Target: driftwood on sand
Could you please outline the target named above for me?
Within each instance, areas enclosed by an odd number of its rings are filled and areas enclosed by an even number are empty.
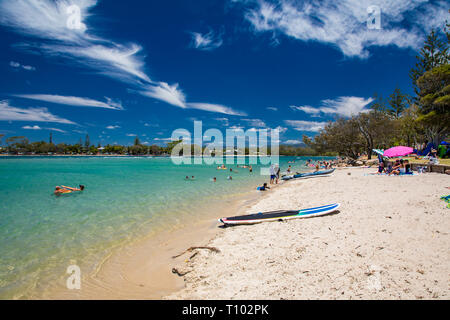
[[[187,252],[190,252],[197,249],[205,249],[218,253],[221,251],[219,249],[215,247],[201,246],[194,246],[196,247],[191,247],[179,254],[172,257],[172,258],[176,258],[182,255]]]

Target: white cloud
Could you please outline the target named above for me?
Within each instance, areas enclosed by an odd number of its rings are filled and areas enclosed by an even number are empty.
[[[186,101],[184,93],[178,88],[178,84],[170,85],[164,82],[161,82],[157,85],[150,85],[146,87],[144,91],[139,91],[139,93],[145,96],[157,99],[165,102],[172,105],[182,108],[186,108]]]
[[[288,140],[283,143],[288,144],[300,144],[303,142],[299,140]]]
[[[259,127],[266,127],[266,123],[263,121],[259,119],[243,119],[241,120],[247,122],[250,126]]]
[[[265,109],[273,111],[278,111],[278,108],[274,107],[268,107]]]
[[[66,133],[66,131],[61,129],[55,128],[43,128],[45,129],[58,132],[65,133]]]
[[[189,108],[201,110],[206,111],[219,113],[238,116],[244,116],[247,114],[245,113],[240,111],[232,110],[234,109],[219,104],[203,103],[187,103],[187,107]]]
[[[137,136],[137,134],[129,133],[128,133],[125,135],[129,137],[133,137]]]
[[[74,63],[83,65],[99,73],[130,84],[135,88],[131,92],[138,92],[145,96],[163,101],[169,104],[183,108],[187,108],[185,97],[182,91],[178,88],[178,84],[170,85],[165,82],[154,82],[145,72],[145,66],[144,57],[141,53],[142,49],[140,45],[132,43],[125,45],[97,36],[89,26],[87,20],[91,16],[90,10],[97,5],[97,0],[73,0],[69,2],[62,0],[20,0],[14,1],[0,0],[0,24],[9,27],[22,34],[40,39],[40,43],[31,42],[15,46],[27,50],[38,49],[47,55],[66,58]],[[211,32],[197,37],[197,44],[199,49],[208,50],[221,45],[221,35],[215,35]],[[68,28],[67,24],[70,15],[66,12],[69,5],[75,5],[79,7],[81,12],[81,24],[79,29]],[[202,110],[223,113],[230,112],[229,108],[203,104],[191,104]]]
[[[122,106],[121,102],[116,102],[109,98],[105,97],[107,103],[87,98],[70,96],[66,96],[43,94],[16,94],[11,96],[22,98],[42,101],[59,104],[75,106],[92,107],[103,108],[117,110],[125,110]]]
[[[359,113],[369,111],[366,108],[366,106],[375,100],[372,98],[367,98],[348,96],[343,96],[335,99],[326,99],[321,101],[321,107],[316,108],[309,106],[290,106],[291,109],[295,110],[299,110],[305,112],[313,117],[317,117],[321,114],[334,114],[346,117],[350,117]]]
[[[325,122],[306,121],[298,120],[285,120],[285,123],[290,126],[294,128],[294,130],[301,131],[317,132],[324,128],[327,123]]]
[[[319,110],[324,113],[331,114],[336,114],[342,116],[349,117],[356,114],[367,111],[367,109],[363,109],[375,99],[371,98],[366,99],[359,97],[352,97],[344,96],[333,100],[331,99],[327,99],[322,101],[322,105]]]
[[[171,138],[155,138],[152,140],[157,141],[173,141],[173,139]]]
[[[22,129],[31,130],[42,130],[42,128],[36,125],[32,126],[23,126]]]
[[[192,32],[190,33],[192,37],[192,47],[193,47],[200,50],[209,51],[213,50],[219,47],[223,44],[222,35],[222,34],[215,35],[214,31],[210,31],[210,32],[206,34],[202,34],[197,32]]]
[[[112,130],[120,128],[120,126],[116,125],[110,125],[105,128],[111,130]]]
[[[10,64],[11,67],[16,68],[21,68],[28,71],[35,71],[36,69],[35,67],[27,65],[23,65],[17,62],[11,61]]]
[[[303,1],[283,0],[268,1],[264,0],[241,1],[245,5],[246,18],[251,24],[256,32],[269,32],[285,35],[303,41],[316,41],[332,45],[340,49],[345,56],[365,58],[369,56],[368,47],[373,46],[383,46],[394,45],[400,48],[406,48],[419,49],[424,36],[432,27],[444,25],[448,8],[444,1],[415,0],[405,1],[377,0],[327,0],[321,1],[307,0]],[[381,10],[381,30],[367,28],[367,21],[369,17],[367,10],[372,5],[378,6]]]
[[[25,109],[19,108],[9,105],[9,101],[0,101],[0,121],[23,121],[46,122],[50,122],[66,124],[76,124],[71,121],[57,116],[52,114],[45,108],[33,108]]]
[[[141,48],[135,44],[125,46],[94,35],[89,32],[85,20],[90,16],[89,11],[97,4],[97,0],[73,0],[69,3],[62,0],[53,1],[49,0],[26,0],[8,1],[2,0],[0,4],[1,17],[0,23],[13,28],[20,33],[39,38],[49,42],[36,45],[41,50],[51,55],[64,56],[71,59],[76,63],[80,63],[105,74],[122,79],[134,76],[146,81],[150,80],[142,70],[144,65],[142,58],[137,56]],[[68,28],[68,22],[71,15],[66,11],[71,4],[80,7],[81,28]]]
[[[307,105],[303,106],[295,106],[293,105],[289,107],[293,110],[297,110],[302,111],[306,113],[311,115],[316,116],[320,114],[320,109],[312,107]]]
[[[279,133],[282,134],[286,132],[287,132],[288,128],[279,126],[275,128],[276,131],[277,129]]]

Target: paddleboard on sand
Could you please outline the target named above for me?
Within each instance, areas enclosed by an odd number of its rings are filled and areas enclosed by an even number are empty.
[[[324,175],[328,175],[334,172],[336,170],[334,169],[327,169],[329,170],[324,170],[312,172],[302,173],[282,177],[282,180],[288,180],[300,178],[315,176]]]
[[[287,219],[305,218],[324,215],[328,214],[335,211],[339,208],[340,204],[338,203],[328,205],[306,209],[299,210],[283,211],[276,211],[261,213],[239,216],[218,219],[220,220],[218,221],[226,225],[250,224],[254,224],[268,221],[289,220]]]

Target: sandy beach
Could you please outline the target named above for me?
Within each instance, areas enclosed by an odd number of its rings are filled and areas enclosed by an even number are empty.
[[[220,229],[209,242],[205,240],[204,245],[217,248],[220,252],[202,249],[191,251],[173,263],[184,279],[184,289],[163,297],[167,299],[450,299],[450,229],[449,210],[440,197],[449,193],[450,179],[448,175],[431,173],[414,176],[384,176],[368,175],[377,169],[338,169],[331,177],[291,181],[285,183],[270,191],[256,203],[244,210],[250,213],[273,210],[306,208],[337,202],[342,204],[338,212],[327,216]]]

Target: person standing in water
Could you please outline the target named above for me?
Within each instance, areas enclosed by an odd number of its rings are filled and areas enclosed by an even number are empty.
[[[278,181],[280,177],[280,168],[278,164],[275,166],[275,171],[276,179],[275,177],[276,181],[276,184],[278,184]]]
[[[273,164],[272,164],[269,169],[270,177],[270,184],[273,184],[276,177],[275,168]]]

